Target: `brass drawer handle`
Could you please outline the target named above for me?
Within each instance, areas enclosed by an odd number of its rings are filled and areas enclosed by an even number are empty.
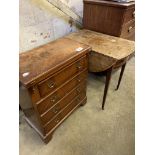
[[[77,69],[81,69],[83,67],[79,65],[78,67],[77,65]]]
[[[51,102],[56,103],[54,102],[58,101],[59,97],[58,99],[58,96],[54,96],[51,98]]]
[[[56,102],[56,100],[54,97],[52,100],[51,98],[51,102],[54,102],[52,103]]]
[[[47,84],[49,88],[54,88],[55,86],[54,82],[50,82]]]
[[[134,19],[135,17],[135,10],[132,15],[133,17]]]
[[[80,70],[81,68],[82,70],[82,65],[79,63],[78,62],[76,68]]]
[[[57,107],[52,110],[54,114],[58,113],[60,109],[61,108]]]
[[[128,29],[129,34],[133,28],[131,25]]]
[[[54,123],[57,123],[61,120],[59,119],[58,119],[54,121],[56,122]]]

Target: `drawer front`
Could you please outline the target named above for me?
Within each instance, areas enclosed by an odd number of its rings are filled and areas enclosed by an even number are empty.
[[[86,83],[85,81],[83,82],[77,87],[73,90],[66,96],[61,100],[54,106],[41,116],[41,120],[43,125],[45,125],[47,123],[57,114],[71,102],[69,101],[71,101],[75,98],[82,92],[86,92]]]
[[[71,105],[70,105],[61,112],[61,117],[64,118],[73,108],[74,110],[74,106],[75,108],[86,96],[86,92],[84,92],[80,94]]]
[[[135,20],[131,21],[124,25],[123,26],[121,34],[120,38],[121,37],[127,39],[134,37],[135,33],[135,21],[133,21]]]
[[[130,21],[135,19],[135,7],[134,7],[130,9],[127,9],[124,14],[124,24]]]
[[[71,102],[63,111],[54,118],[51,122],[46,125],[44,129],[45,129],[45,132],[46,134],[50,132],[52,129],[53,128],[58,125],[65,116],[79,104],[81,100],[82,101],[85,97],[86,95],[87,94],[84,93],[80,94],[77,98],[72,101]]]
[[[53,91],[68,80],[76,74],[85,69],[86,67],[87,69],[87,61],[86,56],[82,58],[81,59],[60,71],[49,78],[39,83],[38,86],[41,98],[42,97],[43,97]]]
[[[127,36],[123,36],[122,38],[133,41],[135,41],[135,33],[133,33],[135,32],[131,33]]]
[[[81,83],[79,82],[86,80],[87,74],[88,74],[86,69],[85,71],[83,71],[76,75],[74,78],[64,85],[64,86],[53,93],[43,101],[42,101],[38,103],[37,104],[37,108],[39,113],[42,114],[52,107],[54,105],[59,101],[73,89],[79,84]]]
[[[62,118],[61,114],[59,114],[47,125],[44,129],[46,134],[50,132],[51,129],[55,127],[55,126],[59,124],[59,123],[62,119]]]

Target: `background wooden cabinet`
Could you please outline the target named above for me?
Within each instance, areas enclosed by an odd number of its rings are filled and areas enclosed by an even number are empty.
[[[121,37],[126,39],[133,40],[135,39],[135,2],[124,3],[120,3],[111,1],[99,0],[84,0],[84,15],[83,20],[84,28],[95,31],[110,35],[118,37]]]

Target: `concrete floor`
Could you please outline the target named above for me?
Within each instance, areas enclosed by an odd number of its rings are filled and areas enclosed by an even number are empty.
[[[23,119],[23,115],[21,112],[20,115],[21,123],[19,127],[19,139],[20,155],[134,155],[135,147],[134,136],[134,132],[135,124],[134,126],[135,96],[134,91],[135,81],[134,83],[135,77],[134,58],[132,58],[127,65],[122,82],[118,91],[114,91],[116,86],[119,75],[119,71],[113,73],[104,112],[101,110],[101,106],[102,98],[104,87],[104,82],[105,80],[103,76],[89,75],[87,91],[87,96],[88,100],[86,105],[76,110],[55,132],[51,141],[46,145],[43,143],[37,133],[35,133],[33,129],[29,127]]]

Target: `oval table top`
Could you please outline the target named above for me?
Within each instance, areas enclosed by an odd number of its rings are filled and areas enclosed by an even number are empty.
[[[134,54],[135,49],[135,45],[134,41],[127,40],[122,38],[112,36],[104,34],[89,30],[85,29],[84,29],[77,32],[74,32],[66,36],[65,37],[65,38],[69,38],[79,42],[82,43],[83,43],[92,47],[92,51],[90,52],[89,59],[89,71],[94,72],[99,72],[104,71],[114,65],[118,62],[124,60],[122,59],[126,59],[133,54]]]

